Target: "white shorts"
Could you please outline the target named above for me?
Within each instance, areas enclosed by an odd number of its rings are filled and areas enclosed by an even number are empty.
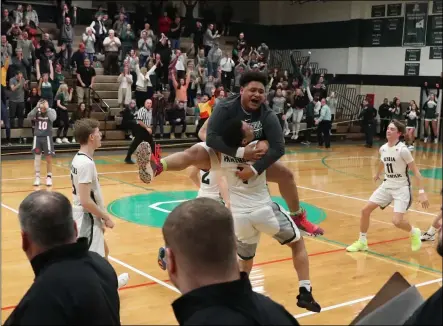
[[[429,122],[432,121],[436,121],[439,119],[435,118],[425,118],[424,120]]]
[[[102,227],[103,222],[98,218],[89,213],[79,212],[73,213],[75,224],[76,222],[78,233],[78,238],[84,237],[88,238],[89,250],[97,253],[103,257],[105,257],[104,238],[104,233]]]
[[[233,213],[235,233],[237,238],[237,252],[239,257],[244,260],[252,259],[255,255],[257,246],[262,232],[267,234],[279,241],[282,245],[297,241],[301,238],[300,232],[295,223],[287,213],[276,203],[271,203],[261,208],[249,213]]]
[[[412,201],[412,195],[411,190],[409,186],[405,186],[398,189],[388,189],[380,185],[374,192],[369,199],[369,201],[375,203],[383,209],[390,205],[393,200],[394,204],[394,213],[404,213],[408,210],[411,205]]]

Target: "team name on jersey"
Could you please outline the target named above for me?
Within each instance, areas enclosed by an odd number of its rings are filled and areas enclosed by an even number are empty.
[[[384,157],[383,160],[385,162],[396,162],[395,158],[393,157]]]
[[[247,161],[245,159],[241,158],[232,157],[224,155],[224,159],[223,157],[224,162],[229,163],[246,164],[247,164]]]

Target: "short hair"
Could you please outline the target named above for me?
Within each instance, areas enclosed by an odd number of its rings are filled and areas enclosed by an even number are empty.
[[[395,125],[395,126],[402,135],[404,135],[406,130],[406,128],[404,124],[398,120],[396,119],[395,119],[390,122],[391,123]]]
[[[197,270],[210,270],[211,272],[223,274],[234,265],[237,265],[236,243],[236,239],[234,231],[233,218],[230,211],[218,201],[208,198],[197,198],[183,203],[176,207],[168,216],[163,226],[163,234],[166,246],[172,249],[172,251],[184,261],[187,261],[191,268]]]
[[[227,146],[234,148],[241,147],[242,141],[245,137],[244,132],[242,128],[243,124],[242,120],[234,118],[227,121],[221,135],[224,142]]]
[[[251,82],[258,82],[266,86],[268,82],[266,74],[263,73],[258,71],[247,71],[241,76],[240,81],[240,85],[241,87],[245,87]]]
[[[95,129],[100,127],[99,126],[99,121],[95,119],[91,119],[87,118],[89,119],[81,119],[76,121],[74,127],[74,135],[75,139],[79,142],[80,145],[84,145],[88,143],[89,137],[92,133],[93,134]]]
[[[29,236],[30,240],[39,246],[46,249],[52,248],[56,246],[68,243],[75,238],[75,229],[72,211],[72,206],[68,198],[61,193],[43,190],[39,190],[31,193],[20,204],[18,212],[21,229]]]

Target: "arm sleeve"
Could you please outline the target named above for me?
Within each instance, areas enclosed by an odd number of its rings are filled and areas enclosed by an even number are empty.
[[[206,143],[207,145],[216,151],[223,153],[227,155],[235,157],[237,152],[237,148],[233,148],[226,145],[222,139],[221,134],[223,130],[224,125],[229,118],[228,111],[229,109],[225,107],[221,107],[220,105],[216,105],[208,121],[208,125]]]
[[[52,109],[53,108],[48,108],[47,113],[48,117],[51,122],[54,122],[56,119],[57,115],[56,110]]]
[[[409,164],[415,160],[413,158],[410,151],[405,147],[404,146],[401,150],[400,154],[404,161],[408,164]]]
[[[269,148],[266,154],[259,160],[253,165],[253,167],[259,175],[275,162],[283,156],[285,152],[283,132],[278,119],[275,113],[269,112],[266,117],[262,122],[263,124],[263,131],[269,144]]]
[[[92,183],[93,177],[93,162],[89,163],[91,164],[84,164],[80,165],[77,169],[78,180],[79,184],[87,184]]]

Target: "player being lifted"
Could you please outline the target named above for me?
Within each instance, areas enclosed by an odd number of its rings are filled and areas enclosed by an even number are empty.
[[[200,170],[192,165],[189,177],[199,189],[197,197],[201,197],[210,198],[224,203],[227,208],[230,208],[230,203],[227,183],[226,178],[227,177],[217,174],[210,170]],[[206,148],[206,144],[202,143],[197,144]]]
[[[387,142],[379,149],[381,160],[376,174],[374,180],[380,179],[381,174],[384,169],[385,174],[383,183],[377,188],[370,198],[368,202],[361,212],[360,229],[360,238],[346,249],[350,252],[364,251],[368,251],[367,236],[371,214],[378,206],[382,209],[386,208],[393,200],[394,206],[393,224],[398,228],[410,233],[411,241],[411,247],[413,251],[418,251],[421,246],[421,230],[412,226],[404,217],[412,202],[411,186],[408,173],[409,169],[413,172],[416,179],[419,190],[419,201],[423,208],[427,208],[429,204],[427,197],[423,188],[423,182],[422,177],[407,146],[400,141],[400,136],[405,133],[405,126],[397,120],[393,120],[389,125],[386,134]]]
[[[73,199],[73,216],[77,225],[78,233],[78,237],[86,237],[89,241],[89,250],[95,252],[108,259],[109,250],[105,241],[104,234],[104,228],[114,228],[114,223],[111,218],[106,212],[103,198],[96,168],[93,158],[94,153],[97,148],[101,147],[101,133],[99,130],[99,121],[92,119],[81,119],[76,122],[74,128],[74,137],[80,145],[80,149],[72,161],[71,166],[71,175]],[[128,273],[124,273],[118,276],[118,288],[124,286],[128,283],[129,277]]]
[[[34,159],[35,177],[34,186],[40,186],[40,172],[42,151],[45,153],[46,159],[47,172],[46,183],[47,186],[52,186],[52,157],[55,153],[54,148],[52,132],[53,127],[53,123],[56,119],[57,115],[55,110],[49,107],[47,100],[40,100],[34,109],[29,113],[27,117],[35,121],[34,129],[33,146],[32,150],[34,154]]]
[[[261,233],[266,233],[283,245],[287,245],[291,248],[294,266],[299,277],[299,294],[297,298],[297,306],[319,313],[322,307],[313,299],[309,271],[309,260],[301,233],[293,220],[280,206],[272,201],[268,188],[266,178],[266,171],[245,181],[238,177],[237,173],[252,163],[242,159],[216,152],[204,143],[199,143],[191,147],[191,152],[199,157],[197,168],[210,171],[216,175],[222,175],[226,176],[230,200],[230,206],[233,216],[237,242],[240,270],[250,274]],[[267,141],[249,143],[254,140],[254,129],[247,123],[236,118],[228,120],[222,135],[223,141],[229,146],[237,147],[244,146],[246,150],[259,149],[265,153],[269,147]],[[166,267],[165,253],[168,249],[160,248],[159,264],[164,270]]]

